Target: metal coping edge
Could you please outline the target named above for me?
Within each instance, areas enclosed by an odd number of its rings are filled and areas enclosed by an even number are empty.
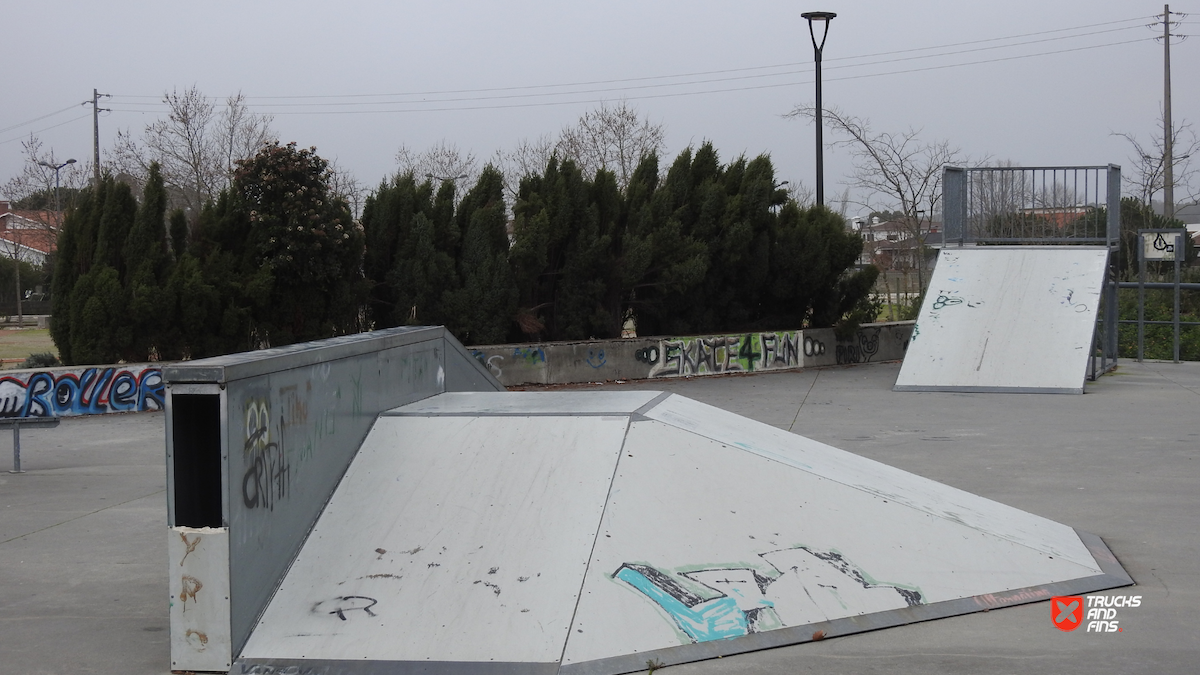
[[[556,662],[443,661],[399,661],[331,659],[285,659],[239,658],[234,663],[228,675],[248,675],[302,673],[306,675],[534,675],[556,675],[560,665]]]
[[[1014,394],[1084,394],[1083,387],[1076,388],[1034,387],[984,387],[962,386],[918,385],[901,385],[895,384],[891,390],[895,392],[932,392],[955,393],[991,393]]]

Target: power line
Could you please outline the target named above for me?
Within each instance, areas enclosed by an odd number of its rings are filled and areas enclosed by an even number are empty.
[[[603,103],[605,99],[566,100],[473,106],[460,106],[429,108],[414,108],[383,110],[270,111],[274,115],[332,115],[355,114],[391,114],[491,110]],[[1006,57],[968,62],[930,66],[901,70],[830,78],[826,81],[841,81],[979,65],[1109,47],[1153,40],[1152,36],[1132,40]],[[809,81],[790,81],[780,83],[685,92],[637,95],[624,98],[628,100],[647,100],[722,93],[737,92],[796,86],[812,83]],[[117,112],[145,112],[137,110],[123,110],[118,108]],[[571,92],[560,95],[586,93],[590,92]]]
[[[54,112],[50,113],[1,129],[0,130],[0,134],[13,130],[62,113],[79,107],[76,105],[72,105]]]
[[[68,124],[92,116],[91,112],[54,125],[30,132],[30,134],[36,134]],[[0,141],[0,145],[5,145],[27,138],[23,135],[4,141]],[[72,106],[73,109],[78,106]]]
[[[328,99],[333,98],[373,98],[485,93],[539,89],[565,88],[714,75],[806,66],[807,62],[789,63],[677,74],[596,80],[566,83],[465,89],[438,90],[373,94],[295,95],[273,96],[245,96],[246,100]],[[1136,21],[1140,22],[1152,17],[1141,16],[1127,19],[1009,36],[882,52],[832,59],[828,61],[851,60],[940,49],[1054,34]],[[117,95],[124,99],[152,99],[160,103],[162,96],[135,95]],[[988,47],[982,49],[992,49],[1042,42],[1051,40],[1037,40],[1029,42]],[[1097,31],[1078,35],[1064,36],[1060,40],[1113,31]],[[768,77],[795,72],[761,75],[748,77]],[[964,53],[973,50],[964,50],[941,55]],[[220,100],[225,97],[211,96],[209,100]],[[932,55],[912,58],[933,58],[940,55]],[[1123,30],[1140,26],[1132,26],[1115,30]],[[271,105],[294,105],[281,103]],[[298,105],[320,105],[316,104],[293,104]],[[591,91],[569,93],[591,93]],[[848,65],[837,68],[853,67]]]
[[[584,94],[598,94],[695,85],[789,76],[810,73],[809,67],[799,70],[669,83],[648,84],[557,92],[506,94],[441,98],[430,101],[386,101],[321,102],[254,104],[250,106],[258,109],[269,108],[272,114],[306,114],[276,110],[279,108],[303,108],[362,106],[387,106],[417,104],[457,103],[483,101],[540,98],[555,96],[576,96]],[[828,70],[855,68],[913,60],[933,58],[1053,41],[1061,38],[1030,41],[1013,45],[990,46],[933,55],[924,55],[858,64],[850,64],[832,67]],[[1022,58],[1026,55],[987,60],[894,72],[901,73],[963,65],[970,65]],[[149,103],[130,101],[122,104],[128,106],[139,106],[156,109],[166,104],[161,102]],[[1076,49],[1085,49],[1143,41],[1145,37],[1134,40],[1081,47]],[[878,76],[878,73],[830,79],[830,81]],[[326,112],[373,112],[369,110],[353,111],[315,110],[310,114],[318,114]],[[1074,49],[1037,53],[1029,56],[1063,53]],[[1085,34],[1089,35],[1127,29],[1123,28]],[[790,81],[776,86],[791,86],[800,82]],[[716,91],[742,91],[748,88],[715,90]],[[556,103],[549,102],[541,105],[552,105]],[[477,91],[497,91],[493,89]]]
[[[401,110],[327,110],[297,111],[275,110],[280,107],[379,106],[410,105],[572,96],[679,87],[793,76],[810,72],[811,65],[805,62],[702,71],[689,73],[596,80],[568,83],[379,94],[299,95],[245,97],[262,103],[251,104],[254,108],[271,110],[271,114],[350,114],[428,112],[550,106],[600,102],[604,99],[528,102],[504,105],[429,107],[410,108]],[[976,45],[988,46],[871,62],[849,63],[832,66],[830,70],[852,69],[902,61],[934,58],[1064,40],[1126,30],[1138,26],[1129,26],[1069,35],[1063,33],[1143,21],[1148,17],[1133,18],[1006,36],[836,58],[828,61],[850,61]],[[911,69],[830,78],[830,81],[868,78],[982,64],[1126,44],[1141,40],[1134,40],[1024,55]],[[624,98],[641,99],[666,98],[795,86],[806,83],[790,79],[786,82],[742,87],[730,87],[695,91],[637,95]],[[467,94],[486,94],[521,91],[532,93],[448,98],[425,102],[387,101],[344,101],[350,99]],[[117,112],[146,112],[163,108],[162,96],[120,95],[119,99],[153,99],[154,103],[125,100]],[[737,76],[602,88],[578,89],[591,86],[725,75],[745,72]],[[0,134],[58,115],[76,107],[71,106],[1,129]],[[1058,36],[1000,45],[986,44],[1047,35]],[[30,133],[39,133],[81,119],[74,118]],[[265,103],[265,101],[285,101],[308,98],[310,102],[284,103]],[[534,93],[530,90],[565,89],[570,91]],[[326,103],[312,101],[312,99],[343,99]],[[124,106],[144,107],[145,111],[131,110]],[[15,138],[0,143],[4,145],[21,139]],[[205,97],[218,101],[224,97]],[[1200,23],[1193,21],[1176,23]]]

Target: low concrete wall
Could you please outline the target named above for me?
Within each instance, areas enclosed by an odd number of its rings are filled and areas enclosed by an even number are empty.
[[[914,321],[863,325],[851,340],[837,341],[833,328],[674,337],[499,345],[473,347],[470,352],[505,386],[525,384],[552,384],[616,380],[682,377],[794,369],[895,360],[903,358],[911,337]]]
[[[5,371],[0,378],[0,417],[39,417],[87,415],[121,412],[160,410],[164,408],[164,386],[162,377],[161,364],[129,364],[125,365],[74,368],[32,369]]]
[[[832,328],[681,337],[499,345],[471,348],[471,353],[505,386],[536,383],[545,384],[680,377],[805,368],[895,360],[905,356],[914,321],[863,325],[851,341],[837,341]],[[175,364],[133,364],[129,365],[6,371],[0,377],[0,417],[73,416],[163,409],[165,400],[162,367]]]

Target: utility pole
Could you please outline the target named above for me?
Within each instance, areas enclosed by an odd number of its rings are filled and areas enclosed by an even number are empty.
[[[1164,63],[1164,112],[1163,116],[1164,126],[1164,216],[1168,219],[1174,218],[1173,173],[1173,137],[1171,91],[1170,56],[1170,39],[1171,13],[1168,4],[1165,3],[1163,17]]]
[[[94,167],[94,185],[96,190],[99,190],[101,177],[100,166],[99,133],[98,120],[100,111],[111,111],[111,109],[100,109],[98,104],[100,97],[112,97],[108,94],[100,94],[97,89],[93,89],[93,98],[89,101],[84,101],[81,105],[86,105],[90,104],[93,106],[94,136],[94,155],[93,159]]]

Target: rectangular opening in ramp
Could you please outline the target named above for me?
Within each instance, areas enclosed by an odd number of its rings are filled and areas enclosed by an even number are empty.
[[[992,246],[942,250],[933,273],[894,391],[937,391],[1043,393],[1082,393],[1103,286],[1108,252],[1104,247],[1076,246]]]

